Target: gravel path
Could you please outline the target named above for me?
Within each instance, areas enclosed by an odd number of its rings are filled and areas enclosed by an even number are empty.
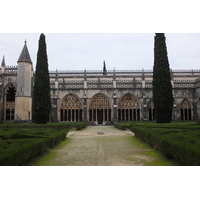
[[[73,131],[69,132],[67,136],[69,138],[57,147],[53,149],[43,158],[38,161],[35,165],[44,166],[140,166],[145,165],[149,166],[164,165],[172,165],[174,164],[164,158],[163,158],[161,154],[144,143],[137,139],[131,131],[123,131],[116,128],[112,126],[91,126],[79,131]]]

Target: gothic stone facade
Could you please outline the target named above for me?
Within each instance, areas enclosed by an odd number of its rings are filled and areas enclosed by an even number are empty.
[[[50,122],[64,122],[85,121],[92,125],[105,124],[112,124],[117,121],[151,121],[155,120],[154,111],[154,104],[152,98],[152,85],[153,71],[139,70],[140,71],[116,70],[106,70],[105,65],[103,70],[90,71],[86,70],[72,71],[50,71],[50,80],[52,104],[52,110],[50,118]],[[32,121],[32,92],[34,81],[34,74],[30,58],[27,47],[26,42],[19,59],[17,66],[6,66],[4,57],[0,70],[0,121],[5,123],[20,122],[28,122]],[[175,70],[171,71],[171,77],[173,88],[174,103],[172,120],[180,120],[185,121],[196,120],[200,115],[200,70],[193,70]]]

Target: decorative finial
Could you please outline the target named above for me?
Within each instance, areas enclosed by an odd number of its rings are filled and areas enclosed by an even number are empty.
[[[3,55],[2,63],[1,66],[5,67],[5,56]]]
[[[25,38],[25,46],[27,44],[27,40]]]
[[[105,61],[104,59],[103,66],[103,75],[107,75],[106,64],[105,65]]]

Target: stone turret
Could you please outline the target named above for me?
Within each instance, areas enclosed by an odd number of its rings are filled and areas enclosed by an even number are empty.
[[[5,71],[5,66],[6,68],[5,63],[5,57],[3,55],[3,58],[1,66],[1,73],[4,73]]]
[[[32,119],[32,84],[33,70],[32,63],[27,46],[27,42],[25,40],[25,43],[17,63],[18,63],[17,85],[16,99],[15,112],[15,122],[24,122],[31,121]]]

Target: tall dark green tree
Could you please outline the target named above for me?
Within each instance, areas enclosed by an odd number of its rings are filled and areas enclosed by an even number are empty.
[[[155,37],[154,50],[154,58],[153,79],[153,99],[154,103],[155,115],[157,123],[171,123],[173,104],[173,99],[172,88],[170,72],[168,57],[167,53],[166,40],[164,33],[156,33]]]
[[[37,58],[36,68],[35,77],[35,81],[33,95],[33,100],[34,118],[35,122],[39,124],[44,124],[48,122],[51,109],[50,87],[50,82],[48,66],[48,61],[46,47],[45,35],[41,34],[40,36],[38,49]]]

